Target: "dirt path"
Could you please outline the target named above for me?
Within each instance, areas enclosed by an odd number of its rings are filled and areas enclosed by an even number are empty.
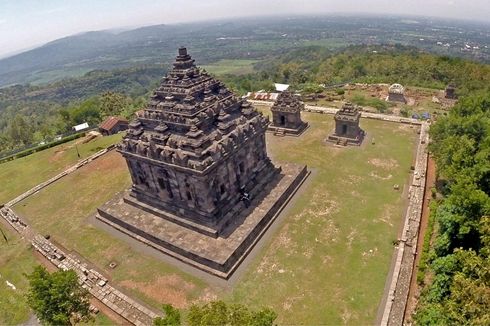
[[[426,181],[426,189],[425,193],[418,239],[418,243],[417,245],[418,251],[415,259],[413,271],[411,278],[409,293],[405,315],[405,320],[409,322],[416,307],[421,290],[417,283],[417,274],[421,257],[425,235],[428,227],[429,215],[430,213],[429,208],[430,200],[432,199],[431,194],[431,188],[434,187],[436,180],[436,169],[435,162],[432,157],[429,156],[428,163]]]

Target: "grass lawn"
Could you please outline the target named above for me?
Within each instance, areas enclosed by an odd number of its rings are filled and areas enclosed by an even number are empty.
[[[254,71],[253,65],[259,61],[255,60],[239,59],[233,60],[227,59],[223,59],[208,65],[201,66],[209,72],[216,75],[222,75],[231,74],[240,75],[250,73]]]
[[[393,189],[394,184],[405,185],[413,156],[413,148],[416,136],[415,131],[407,126],[362,119],[361,124],[369,136],[375,138],[376,144],[365,143],[362,148],[337,148],[325,146],[322,140],[333,127],[331,115],[304,114],[311,127],[302,138],[269,137],[269,146],[277,160],[303,163],[316,170],[311,186],[304,191],[279,232],[270,243],[264,255],[256,259],[255,264],[229,297],[232,301],[243,302],[253,305],[271,305],[279,314],[279,323],[334,324],[362,324],[373,323],[382,294],[393,250],[392,241],[396,239],[402,219],[405,197]]]
[[[38,184],[54,176],[70,166],[76,163],[78,159],[75,144],[76,142],[80,142],[80,138],[73,141],[38,152],[15,160],[0,164],[0,181],[2,185],[0,188],[0,203],[5,203]],[[78,144],[78,149],[82,158],[89,156],[101,149],[119,141],[123,134],[118,134],[107,137],[102,137],[85,144]]]
[[[31,250],[29,245],[12,232],[7,231],[6,227],[0,223],[0,228],[4,231],[9,241],[8,245],[0,235],[0,325],[9,325],[22,323],[28,320],[30,314],[30,310],[27,304],[25,296],[28,288],[28,280],[22,275],[25,273],[30,273],[37,264]],[[7,284],[7,281],[15,286],[15,290]]]
[[[54,240],[70,249],[78,252],[104,270],[117,285],[151,304],[171,303],[183,309],[196,301],[218,298],[249,304],[254,307],[269,305],[279,313],[278,322],[293,324],[368,324],[374,322],[390,264],[393,247],[402,219],[407,194],[393,190],[393,184],[406,185],[412,163],[417,134],[409,126],[364,119],[360,123],[370,137],[362,147],[338,148],[324,144],[324,139],[333,129],[332,115],[304,113],[303,117],[310,123],[310,127],[300,138],[268,136],[268,149],[275,161],[289,161],[306,164],[314,171],[308,186],[300,191],[297,200],[280,227],[233,289],[225,289],[206,283],[150,256],[135,251],[127,244],[90,224],[87,219],[103,203],[130,184],[129,176],[123,159],[115,152],[106,155],[18,204],[14,209],[25,217],[40,232],[50,234]],[[118,267],[112,270],[107,267],[112,260],[118,262]],[[368,140],[374,137],[375,146]]]
[[[74,250],[94,263],[102,269],[117,283],[130,291],[137,288],[143,290],[135,294],[151,304],[159,306],[159,302],[170,301],[181,307],[186,306],[188,301],[196,299],[196,295],[204,288],[205,284],[196,279],[191,279],[186,276],[180,276],[179,270],[152,258],[141,254],[131,249],[129,245],[112,237],[103,231],[87,223],[87,217],[95,212],[96,208],[111,198],[117,192],[130,186],[130,179],[125,162],[118,152],[113,151],[99,159],[62,179],[24,201],[16,205],[15,210],[23,215],[33,227],[42,233],[50,234],[53,239],[70,250]],[[117,269],[111,270],[108,266],[111,261],[116,261],[118,265]]]

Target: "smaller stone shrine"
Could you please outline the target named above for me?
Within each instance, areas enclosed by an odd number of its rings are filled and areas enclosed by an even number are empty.
[[[445,92],[445,98],[448,99],[457,99],[456,90],[455,86],[451,84],[450,84],[446,87]]]
[[[301,120],[301,112],[304,108],[304,103],[299,98],[299,97],[284,89],[279,95],[271,109],[272,115],[272,122],[267,129],[277,135],[291,135],[298,136],[308,127],[307,123]]]
[[[361,114],[356,106],[351,103],[345,103],[341,109],[336,113],[334,117],[335,123],[335,128],[334,133],[327,138],[327,142],[330,142],[335,144],[344,146],[351,145],[361,145],[365,135],[365,132],[361,129],[359,125]]]
[[[400,84],[392,84],[389,88],[387,101],[392,102],[398,102],[406,104],[408,102],[407,101],[404,95],[405,91],[405,88]]]

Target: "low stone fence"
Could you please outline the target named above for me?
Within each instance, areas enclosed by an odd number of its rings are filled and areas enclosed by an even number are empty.
[[[116,145],[112,145],[82,160],[68,169],[31,189],[10,201],[0,210],[0,216],[6,220],[12,227],[16,231],[32,244],[35,249],[57,267],[63,270],[74,270],[79,277],[80,283],[96,298],[116,313],[134,325],[152,325],[154,320],[158,314],[127,296],[120,291],[108,284],[108,280],[100,273],[94,269],[90,269],[87,264],[82,262],[74,256],[66,253],[41,235],[36,233],[10,208],[14,205],[65,176],[73,172],[114,149]]]
[[[41,183],[8,202],[4,205],[7,207],[11,207],[19,202],[51,184],[65,176],[75,171],[85,165],[105,154],[111,150],[115,149],[115,145],[111,145],[111,146],[99,151],[92,155],[82,160],[73,166],[46,181]]]
[[[68,254],[41,235],[35,233],[10,207],[5,207],[0,210],[0,215],[20,234],[31,243],[36,250],[58,268],[62,270],[73,270],[77,273],[80,283],[96,298],[112,310],[132,324],[140,326],[153,324],[153,320],[158,316],[158,314],[127,296],[120,291],[108,284],[108,280],[99,272],[94,269],[88,267],[87,263],[82,262],[75,256]]]
[[[427,149],[429,138],[428,132],[429,126],[427,123],[422,123],[419,141],[417,149],[416,162],[412,183],[409,189],[409,205],[407,210],[401,237],[398,246],[396,254],[396,260],[388,294],[381,322],[381,326],[390,325],[403,325],[405,310],[406,307],[417,248],[417,243],[421,219],[425,190],[428,155]]]
[[[423,121],[411,118],[390,115],[384,114],[361,111],[361,117],[365,118],[385,121],[390,122],[409,124],[418,125],[422,125]],[[332,107],[324,107],[312,105],[305,105],[304,111],[309,112],[323,114],[335,114],[339,109]],[[274,102],[263,101],[257,100],[248,100],[250,103],[258,105],[267,106],[273,106]]]

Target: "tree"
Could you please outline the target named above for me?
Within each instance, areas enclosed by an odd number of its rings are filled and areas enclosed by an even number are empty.
[[[28,303],[42,323],[49,325],[70,325],[82,321],[87,321],[91,319],[89,308],[89,292],[80,285],[77,274],[73,270],[65,271],[60,270],[51,274],[42,266],[37,266],[32,273],[26,276],[29,282],[30,287],[27,295]]]
[[[112,116],[120,114],[123,110],[128,104],[128,99],[123,94],[111,92],[107,92],[101,95],[101,111],[104,116]]]
[[[435,212],[436,221],[438,225],[434,250],[434,257],[430,266],[433,273],[430,284],[423,290],[415,318],[416,323],[422,325],[490,325],[490,319],[490,247],[490,168],[490,96],[486,94],[477,94],[462,99],[447,116],[437,121],[431,128],[431,150],[436,160],[439,178],[444,178],[443,198]]]
[[[213,301],[202,306],[196,305],[191,306],[188,316],[188,324],[192,326],[217,325],[221,325],[240,326],[244,325],[257,326],[268,326],[273,325],[274,320],[277,318],[277,314],[273,310],[266,308],[256,311],[252,311],[246,306],[239,304],[231,304],[229,305],[222,301]]]
[[[27,145],[31,143],[33,139],[33,136],[31,132],[31,128],[22,115],[16,114],[14,118],[10,123],[7,129],[7,134],[10,139],[16,144]]]
[[[163,310],[166,316],[162,317],[157,317],[154,321],[154,325],[157,326],[177,326],[181,325],[181,315],[180,311],[169,304],[164,304],[163,306]]]

